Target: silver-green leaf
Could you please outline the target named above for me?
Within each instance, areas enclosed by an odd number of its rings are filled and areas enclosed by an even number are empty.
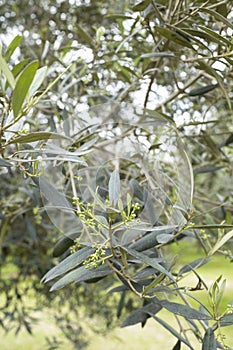
[[[84,261],[92,254],[93,254],[95,250],[93,248],[89,247],[84,247],[73,254],[69,256],[54,267],[49,271],[46,274],[42,279],[43,280],[41,281],[46,283],[51,280],[63,274],[68,272],[73,269],[79,265]]]
[[[111,175],[110,177],[109,184],[109,197],[110,205],[116,206],[115,205],[117,204],[120,194],[120,179],[119,172],[116,170],[114,170]]]
[[[213,330],[212,328],[208,328],[204,336],[203,341],[202,350],[216,350],[217,348],[216,341]]]

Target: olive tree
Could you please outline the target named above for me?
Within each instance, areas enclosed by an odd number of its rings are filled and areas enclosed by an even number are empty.
[[[184,343],[191,349],[195,347],[186,330],[191,331],[204,350],[226,347],[223,326],[232,325],[233,319],[230,307],[222,310],[219,305],[223,296],[226,281],[219,275],[209,286],[197,269],[208,262],[214,254],[219,253],[232,260],[232,113],[231,79],[232,71],[232,1],[163,1],[145,0],[137,3],[89,2],[44,2],[32,9],[22,2],[4,3],[8,20],[20,32],[10,44],[5,43],[9,30],[2,21],[4,47],[0,55],[1,79],[1,128],[2,226],[1,233],[2,265],[9,256],[20,271],[19,275],[41,278],[54,294],[62,296],[71,284],[85,304],[90,298],[89,289],[95,296],[91,314],[99,312],[98,296],[108,289],[109,306],[102,314],[108,320],[113,314],[122,320],[122,327],[140,323],[144,326],[148,318],[162,325],[176,338],[176,350]],[[182,266],[174,259],[173,246],[185,241],[199,245],[200,257]],[[164,308],[176,317],[179,330],[163,320],[158,314]],[[183,286],[183,279],[187,274],[194,275],[197,281],[196,286],[190,285]],[[53,249],[53,256],[62,258],[53,266],[50,252],[58,231],[59,238]],[[204,288],[207,302],[197,299],[195,291]],[[27,264],[28,250],[32,247],[33,256]],[[38,25],[45,20],[45,12],[50,18],[47,25]],[[12,283],[4,288],[9,298]],[[18,16],[20,9],[25,9],[25,18]],[[50,300],[47,288],[44,296]],[[24,319],[25,326],[29,329],[29,323]],[[39,288],[37,279],[33,288]],[[191,306],[194,299],[197,307]],[[5,309],[9,305],[6,297]]]

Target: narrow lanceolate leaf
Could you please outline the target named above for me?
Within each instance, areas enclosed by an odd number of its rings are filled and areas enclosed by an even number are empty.
[[[219,147],[222,148],[222,147],[230,145],[232,142],[233,144],[233,133],[231,133],[228,137],[228,138],[224,140],[224,141],[220,143]]]
[[[191,49],[193,49],[193,47],[188,36],[186,38],[184,35],[180,34],[179,33],[169,29],[156,26],[155,28],[158,33],[169,41],[174,42],[172,43],[178,44],[182,46],[187,47]]]
[[[204,265],[209,261],[212,260],[209,258],[199,258],[195,260],[196,261],[191,262],[188,264],[182,267],[178,273],[178,276],[183,275],[183,274],[191,271]]]
[[[22,40],[22,36],[21,35],[17,35],[11,42],[7,48],[5,52],[4,57],[6,61],[7,63],[14,52],[15,50],[20,44]]]
[[[177,228],[177,226],[171,226],[162,226],[154,227],[153,231],[145,234],[144,236],[140,238],[129,247],[139,252],[144,251],[153,247],[158,243],[157,237],[160,235],[161,236],[162,234],[171,235]]]
[[[58,208],[61,207],[62,209],[66,209],[66,208],[72,212],[73,212],[73,209],[73,208],[69,201],[68,201],[63,193],[58,191],[52,183],[47,180],[45,176],[40,176],[39,178],[37,177],[33,177],[34,182],[39,185],[40,190],[43,194],[46,199],[52,204]],[[73,213],[74,219],[74,221],[76,217],[77,216]]]
[[[211,29],[204,26],[199,25],[199,29],[200,27],[204,32],[209,34],[211,38],[212,37],[216,43],[220,44],[222,42],[228,46],[231,45],[231,41],[226,39],[225,37],[219,34],[215,31]]]
[[[105,18],[112,19],[123,19],[121,20],[129,19],[133,19],[133,17],[129,15],[121,14],[108,14],[110,15],[106,15]]]
[[[37,141],[52,139],[61,139],[72,140],[64,135],[63,135],[51,132],[32,132],[30,133],[25,135],[21,135],[17,137],[16,137],[8,143],[29,143]]]
[[[194,175],[199,174],[214,172],[219,170],[223,168],[222,166],[205,166],[203,167],[195,168],[194,171]]]
[[[134,195],[136,197],[142,201],[143,201],[144,197],[144,193],[142,185],[141,187],[137,180],[133,179],[131,179],[130,182],[130,188]]]
[[[226,234],[218,241],[217,242],[214,246],[210,251],[208,254],[208,256],[211,256],[212,255],[217,251],[226,243],[233,237],[233,230],[230,231]]]
[[[190,28],[185,28],[185,30],[188,34],[192,36],[193,41],[197,42],[199,45],[199,47],[203,48],[211,52],[210,48],[207,46],[202,42],[197,39],[196,38],[196,37],[205,39],[206,40],[212,41],[217,40],[211,36],[207,33],[199,30],[189,29]]]
[[[210,315],[205,314],[190,307],[189,306],[173,302],[165,301],[161,301],[161,305],[169,311],[177,315],[182,316],[188,319],[204,320],[208,320],[212,319]]]
[[[150,315],[154,315],[160,311],[162,307],[161,306],[161,305],[155,303],[151,303],[139,309],[138,309],[133,312],[125,319],[121,325],[121,327],[125,327],[133,325],[140,323],[144,323],[149,317],[153,317]]]
[[[174,236],[171,234],[159,234],[157,237],[157,239],[158,243],[163,244],[165,244],[172,240]]]
[[[117,204],[120,194],[120,179],[119,172],[116,170],[114,170],[110,177],[109,184],[109,197],[110,205],[116,206],[115,205]]]
[[[223,83],[223,81],[221,77],[216,71],[215,69],[209,66],[204,62],[199,62],[198,64],[199,68],[203,70],[212,76],[217,80],[218,84],[222,91],[222,92],[224,95],[228,104],[230,111],[232,107],[230,99]]]
[[[35,75],[38,67],[38,61],[34,61],[30,63],[29,63],[19,76],[16,82],[12,97],[12,103],[13,107],[14,117],[17,118],[20,112],[28,92]]]
[[[137,11],[141,11],[145,10],[147,6],[151,3],[151,0],[144,0],[140,2],[133,7],[132,10],[136,12]]]
[[[47,282],[63,274],[68,272],[73,269],[79,265],[84,261],[92,254],[93,254],[95,250],[93,248],[89,247],[84,247],[73,254],[69,256],[49,271],[46,274],[42,279],[42,282]]]
[[[163,266],[158,263],[153,259],[142,253],[129,248],[124,248],[128,253],[142,262],[154,268],[165,275],[171,280],[176,283],[175,279],[174,278],[170,272],[166,270]]]
[[[230,314],[227,314],[220,318],[220,326],[222,327],[229,326],[233,325],[233,313],[228,313]],[[218,326],[217,324],[212,327],[214,328]]]
[[[27,59],[29,58],[25,59],[20,62],[13,67],[11,73],[12,71],[13,76],[16,78],[17,76],[26,65],[28,63],[29,59]]]
[[[220,13],[213,10],[209,9],[202,7],[204,8],[200,8],[200,12],[208,13],[209,14],[215,18],[215,20],[219,21],[223,23],[228,27],[232,29],[233,29],[233,26],[232,21],[229,20],[225,17],[220,14]]]
[[[189,96],[200,96],[205,94],[215,89],[218,85],[219,84],[212,84],[198,88],[196,88],[192,90],[189,92]]]
[[[87,281],[95,278],[104,277],[108,275],[112,272],[110,268],[106,265],[105,265],[98,267],[88,268],[84,265],[70,272],[63,277],[59,280],[51,287],[50,291],[54,291],[60,289],[69,284],[74,282],[78,283],[83,281]]]
[[[2,56],[0,52],[0,71],[2,71],[7,81],[13,90],[15,87],[15,81],[14,77],[7,64],[5,59]]]
[[[216,350],[217,348],[216,342],[213,330],[212,328],[208,328],[204,336],[203,341],[202,350]]]
[[[62,238],[57,241],[53,249],[53,257],[58,257],[60,256],[68,250],[74,243],[73,239],[70,238],[66,236],[63,236]]]
[[[139,57],[144,58],[175,58],[173,59],[178,58],[173,54],[175,53],[167,52],[151,52],[153,53],[149,53],[143,54]]]
[[[128,83],[132,83],[131,82],[132,75],[137,76],[137,73],[133,70],[126,66],[124,66],[120,64],[118,63],[120,62],[116,62],[116,64],[119,69],[121,74],[125,79]]]
[[[30,99],[36,92],[37,92],[44,80],[47,72],[47,68],[46,66],[37,70],[31,85],[28,94]]]
[[[181,342],[182,341],[178,340],[174,347],[173,346],[172,350],[180,350],[181,348]]]

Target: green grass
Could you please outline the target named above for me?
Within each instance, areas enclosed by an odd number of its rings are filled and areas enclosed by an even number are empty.
[[[138,325],[125,328],[118,328],[110,332],[105,336],[101,336],[90,334],[88,350],[97,350],[101,349],[114,350],[151,350],[163,348],[172,349],[177,340],[165,329],[153,320],[149,320],[143,329]],[[62,341],[62,345],[56,349],[74,350],[73,348],[64,337],[59,329],[54,323],[47,312],[45,311],[37,314],[41,321],[34,327],[34,333],[31,337],[26,331],[20,332],[17,337],[12,331],[6,335],[0,329],[1,347],[2,350],[16,350],[20,349],[27,350],[47,350],[45,336],[52,338],[53,336]],[[215,255],[211,261],[197,270],[201,277],[209,286],[221,275],[227,280],[227,284],[221,306],[223,311],[233,299],[232,292],[233,287],[232,276],[232,264],[221,255]],[[198,247],[186,242],[179,246],[173,245],[171,255],[177,254],[176,262],[178,271],[183,265],[200,257],[200,251]],[[175,317],[164,309],[157,315],[163,319],[178,330]],[[179,287],[187,286],[195,287],[198,281],[196,276],[192,273],[186,277],[180,282]],[[210,308],[206,290],[192,292],[192,294],[208,307]],[[233,347],[232,327],[227,327],[221,329],[226,338],[226,345]],[[201,349],[201,345],[196,340],[193,347],[198,350]],[[189,299],[193,306],[198,307],[198,305]],[[182,345],[182,350],[188,349],[186,346]]]

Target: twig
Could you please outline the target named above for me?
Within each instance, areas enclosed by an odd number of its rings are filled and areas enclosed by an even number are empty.
[[[155,107],[155,110],[161,109],[162,108],[181,94],[183,94],[187,88],[194,84],[199,78],[203,76],[203,71],[199,72],[197,76],[187,82],[184,86],[184,87],[176,91],[172,94],[164,101],[160,104]]]
[[[208,0],[200,6],[195,9],[190,13],[177,22],[173,24],[175,25],[173,26],[176,26],[187,20],[187,19],[191,17],[200,11],[200,9],[204,7],[208,4],[210,0]]]
[[[154,0],[152,2],[152,4],[153,8],[157,17],[161,23],[162,24],[166,23],[165,22],[165,21],[162,16],[157,7],[157,5]]]
[[[214,56],[208,56],[193,58],[181,60],[185,63],[187,63],[194,62],[204,60],[209,60],[222,58],[229,57],[233,56],[233,52],[228,52],[230,53],[225,53]]]

